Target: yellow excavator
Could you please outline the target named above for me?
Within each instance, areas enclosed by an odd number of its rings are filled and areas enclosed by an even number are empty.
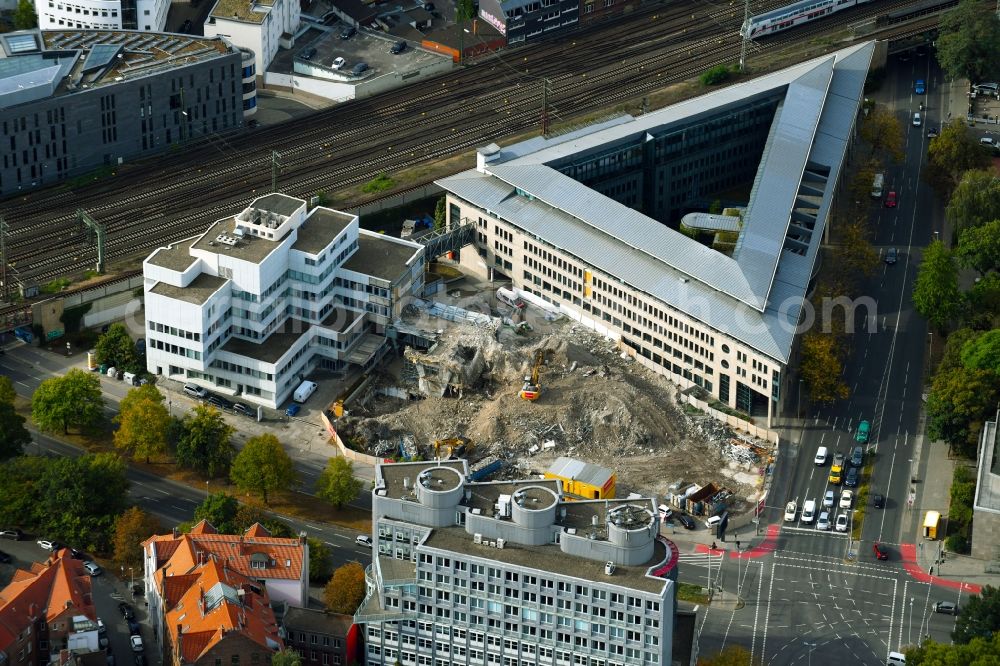
[[[449,459],[453,456],[460,456],[467,455],[472,449],[472,442],[464,437],[454,437],[435,441],[433,446],[434,450],[434,457],[443,460]]]
[[[540,374],[545,362],[547,354],[549,350],[539,350],[535,356],[535,361],[530,378],[525,376],[525,381],[519,393],[519,397],[525,400],[532,401],[537,400],[541,393],[541,387],[539,379]]]

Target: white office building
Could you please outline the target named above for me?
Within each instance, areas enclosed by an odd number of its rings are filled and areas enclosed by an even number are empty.
[[[170,0],[34,0],[39,27],[43,30],[55,30],[67,28],[95,30],[110,30],[117,29],[161,32],[165,29],[167,15],[170,5]]]
[[[290,49],[294,43],[294,37],[299,27],[301,12],[299,0],[217,0],[204,26],[204,36],[222,36],[235,45],[253,51],[256,57],[255,63],[257,75],[262,77],[281,46]]]
[[[365,626],[367,665],[475,666],[493,664],[508,666],[562,665],[589,666],[661,665],[670,663],[675,609],[676,547],[658,534],[659,523],[653,500],[563,501],[561,481],[549,479],[508,482],[471,482],[466,460],[378,465],[373,493],[373,561],[366,573],[368,592],[354,619]]]
[[[212,390],[275,408],[289,397],[301,380],[316,368],[339,370],[351,365],[370,368],[390,349],[383,328],[398,317],[409,296],[418,294],[423,284],[424,261],[422,245],[359,229],[357,216],[319,207],[309,210],[305,201],[277,193],[257,198],[244,211],[218,221],[202,234],[154,251],[144,262],[147,368],[151,373],[201,385]]]
[[[552,138],[536,138],[505,148],[493,144],[479,151],[477,167],[436,182],[447,191],[449,226],[475,225],[476,247],[462,249],[459,261],[466,271],[486,277],[496,272],[509,279],[524,298],[547,302],[578,321],[615,340],[638,361],[685,387],[696,386],[721,403],[769,419],[790,393],[786,367],[792,362],[799,323],[811,323],[803,305],[819,266],[817,258],[845,161],[849,158],[861,114],[863,87],[876,46],[869,42],[634,118],[627,116]],[[724,197],[742,212],[726,218],[698,213],[690,226],[705,229],[714,242],[701,242],[673,229],[689,214]]]

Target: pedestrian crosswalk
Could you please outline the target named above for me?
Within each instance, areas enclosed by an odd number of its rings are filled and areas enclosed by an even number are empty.
[[[697,566],[707,566],[717,567],[726,555],[726,551],[718,551],[712,554],[706,553],[681,553],[678,560],[682,564]]]

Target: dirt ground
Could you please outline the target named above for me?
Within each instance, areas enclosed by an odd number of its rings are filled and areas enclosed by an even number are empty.
[[[735,492],[733,511],[754,494],[761,471],[755,463],[734,460],[726,443],[736,436],[730,430],[696,410],[685,411],[677,401],[677,387],[627,357],[614,342],[567,318],[551,321],[538,312],[530,320],[533,331],[520,336],[510,324],[493,331],[445,322],[446,333],[482,350],[487,363],[480,380],[459,397],[421,397],[405,361],[396,361],[372,384],[369,395],[349,406],[341,427],[364,439],[372,454],[395,456],[403,439],[427,458],[433,457],[433,440],[463,436],[473,444],[466,454],[472,464],[491,455],[511,463],[501,476],[510,479],[542,474],[558,456],[568,456],[609,467],[618,474],[618,498],[632,492],[663,497],[673,483],[714,483]],[[441,299],[471,310],[488,311],[491,291],[462,286]],[[517,395],[539,349],[549,351],[540,379],[542,394],[534,403]],[[407,391],[411,399],[386,397],[378,392],[384,388]]]

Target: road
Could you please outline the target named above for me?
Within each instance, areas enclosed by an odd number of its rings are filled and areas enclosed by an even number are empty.
[[[924,366],[929,336],[925,321],[913,311],[910,296],[922,249],[943,227],[943,205],[919,177],[927,150],[926,123],[938,126],[943,77],[932,59],[926,56],[903,62],[891,58],[883,88],[874,98],[889,105],[901,122],[905,139],[905,160],[887,166],[885,191],[896,191],[899,205],[890,209],[873,200],[870,210],[875,233],[874,244],[882,259],[890,247],[899,250],[898,262],[892,266],[882,262],[868,289],[874,307],[869,315],[859,306],[853,324],[848,324],[850,350],[844,373],[851,397],[827,407],[812,408],[800,419],[786,419],[783,425],[787,439],[769,498],[767,523],[782,522],[785,502],[795,500],[800,508],[795,520],[783,524],[774,555],[742,561],[726,556],[689,555],[681,573],[682,580],[705,583],[710,565],[726,591],[739,591],[747,605],[738,611],[706,611],[702,628],[701,650],[707,654],[734,642],[748,647],[761,664],[809,663],[816,652],[817,663],[884,664],[888,652],[918,641],[924,634],[948,643],[955,618],[932,612],[933,601],[961,601],[961,595],[916,582],[901,568],[899,544],[919,542],[919,508],[923,426],[921,414]],[[801,520],[801,506],[811,498],[821,507],[827,490],[836,493],[830,521],[843,512],[852,522],[856,507],[840,510],[837,501],[843,488],[829,483],[830,461],[821,466],[813,462],[819,446],[850,457],[858,425],[864,419],[872,424],[871,438],[865,446],[864,465],[873,464],[869,492],[886,496],[885,509],[874,508],[869,498],[859,543],[844,532],[821,531]],[[914,95],[912,82],[920,77],[928,82],[927,96]],[[875,541],[889,552],[889,561],[877,561],[872,553]],[[911,115],[924,103],[924,125],[914,128]]]

